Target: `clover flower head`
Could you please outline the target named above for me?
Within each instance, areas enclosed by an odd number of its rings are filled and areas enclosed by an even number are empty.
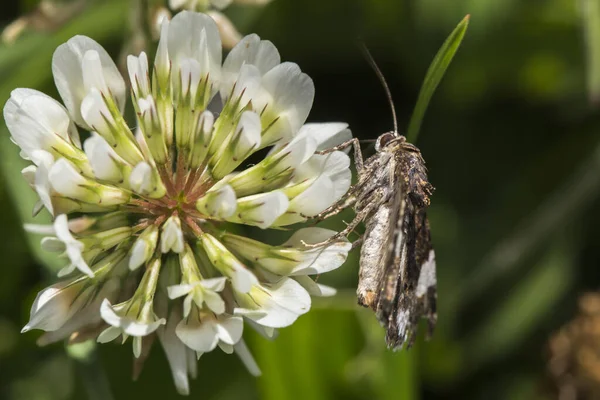
[[[77,35],[56,49],[51,68],[63,104],[33,89],[15,89],[4,108],[4,119],[23,157],[33,163],[21,172],[40,199],[35,212],[45,209],[55,218],[51,226],[27,225],[28,230],[44,235],[42,246],[67,258],[67,266],[58,274],[66,279],[40,292],[31,309],[30,320],[23,330],[41,329],[47,332],[39,339],[41,345],[66,338],[73,341],[94,338],[100,342],[132,339],[134,357],[142,357],[157,336],[167,355],[179,393],[189,393],[188,376],[195,376],[197,357],[218,347],[228,353],[236,352],[252,373],[261,373],[241,337],[245,323],[268,335],[291,324],[311,307],[311,296],[332,295],[333,289],[318,284],[309,277],[340,267],[351,247],[348,241],[339,241],[325,248],[312,248],[304,243],[319,243],[336,232],[315,227],[300,229],[281,245],[266,244],[244,236],[244,225],[263,229],[287,227],[316,215],[341,198],[350,186],[349,157],[341,151],[320,155],[318,151],[347,139],[351,134],[344,123],[305,123],[314,99],[313,81],[295,64],[281,61],[275,45],[254,35],[247,36],[222,60],[222,46],[216,24],[208,15],[185,11],[162,23],[160,39],[153,66],[145,53],[127,57],[129,86],[106,51],[91,38]],[[124,116],[129,87],[138,128],[132,131]]]

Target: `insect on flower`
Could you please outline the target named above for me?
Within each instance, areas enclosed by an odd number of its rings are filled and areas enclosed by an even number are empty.
[[[398,133],[397,120],[390,91],[379,69],[367,51],[367,56],[384,87],[391,107],[395,131],[386,132],[377,138],[375,147],[376,153],[363,161],[358,139],[354,138],[320,153],[325,154],[353,146],[358,179],[341,200],[317,216],[317,220],[327,218],[338,213],[348,207],[353,207],[357,215],[344,230],[325,241],[310,246],[323,246],[345,237],[364,221],[366,229],[362,237],[353,243],[353,248],[361,244],[359,279],[357,291],[358,303],[373,310],[379,321],[386,328],[386,342],[389,348],[398,349],[406,343],[411,346],[415,340],[419,321],[422,317],[428,321],[430,336],[437,321],[436,304],[436,272],[435,255],[431,242],[429,223],[426,214],[434,188],[428,181],[427,170],[419,149]]]
[[[46,236],[42,241],[43,248],[61,253],[69,262],[58,274],[66,278],[40,292],[32,305],[30,319],[23,330],[40,329],[45,331],[38,341],[41,345],[68,338],[72,342],[94,339],[102,343],[131,337],[137,372],[156,337],[165,351],[179,393],[189,394],[188,376],[196,376],[196,358],[217,348],[238,355],[253,374],[261,373],[241,337],[245,323],[272,338],[276,329],[288,326],[311,308],[311,296],[332,295],[333,289],[316,283],[311,277],[337,268],[344,263],[351,246],[348,241],[338,241],[333,246],[313,248],[302,244],[322,242],[336,232],[315,227],[296,230],[286,242],[274,246],[243,236],[243,225],[264,229],[285,227],[314,217],[342,197],[351,185],[350,159],[344,152],[334,151],[322,156],[318,151],[352,137],[345,123],[305,123],[314,99],[314,82],[295,64],[281,61],[275,45],[254,35],[245,36],[222,63],[222,47],[217,27],[208,15],[185,11],[163,24],[153,69],[144,53],[128,56],[127,65],[138,129],[132,131],[125,121],[126,83],[106,51],[90,37],[76,36],[55,50],[52,67],[55,82],[65,106],[47,95],[32,89],[15,89],[3,110],[6,124],[23,157],[34,163],[21,172],[41,199],[35,211],[45,209],[54,217],[52,226],[27,224],[26,229]],[[247,158],[262,149],[271,149],[261,161],[249,167]],[[209,109],[213,99],[220,97],[223,105],[217,114]],[[82,145],[79,129],[87,136]]]

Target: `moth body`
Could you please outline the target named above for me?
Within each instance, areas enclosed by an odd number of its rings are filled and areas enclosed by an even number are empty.
[[[365,222],[366,231],[357,243],[362,242],[360,258],[359,280],[357,290],[358,303],[373,310],[379,321],[385,328],[388,347],[398,349],[406,343],[411,346],[415,339],[418,325],[421,318],[427,319],[430,334],[436,324],[436,277],[435,256],[431,243],[429,225],[426,215],[426,209],[429,205],[433,187],[428,181],[425,163],[418,148],[407,142],[405,138],[395,132],[386,132],[378,138],[374,155],[363,161],[358,141],[354,139],[330,150],[336,150],[353,145],[358,175],[357,183],[351,187],[346,196],[340,202],[321,214],[322,218],[335,214],[345,207],[352,206],[357,216],[339,236],[347,236],[361,222]]]

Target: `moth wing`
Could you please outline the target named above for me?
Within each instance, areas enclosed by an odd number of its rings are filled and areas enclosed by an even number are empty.
[[[416,215],[415,225],[417,229],[415,252],[415,258],[420,269],[415,294],[417,301],[417,309],[416,311],[418,318],[426,318],[429,326],[429,335],[431,335],[437,321],[437,279],[435,253],[432,245],[429,224],[425,209],[420,209]]]
[[[432,247],[429,224],[426,213],[426,203],[411,195],[413,191],[409,191],[411,176],[401,169],[408,164],[401,153],[399,158],[396,162],[394,182],[397,186],[393,200],[393,209],[398,210],[395,216],[395,229],[390,234],[392,238],[388,258],[385,265],[385,279],[377,315],[380,321],[386,328],[386,340],[388,347],[395,349],[402,347],[405,342],[411,347],[415,339],[420,318],[427,318],[430,334],[437,320],[436,305],[437,296],[436,287],[437,282],[436,275],[435,253]]]
[[[405,272],[404,270],[407,264],[407,236],[404,228],[404,224],[407,202],[407,197],[405,194],[404,179],[402,177],[400,164],[395,159],[395,164],[391,170],[390,184],[393,195],[389,201],[390,211],[390,220],[386,253],[382,260],[384,271],[379,290],[379,300],[377,306],[376,314],[378,319],[386,328],[388,334],[390,336],[390,330],[393,324],[394,312],[397,308],[397,296],[402,287],[402,276]]]

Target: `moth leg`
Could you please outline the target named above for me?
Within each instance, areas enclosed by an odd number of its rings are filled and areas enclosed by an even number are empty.
[[[360,146],[359,140],[357,138],[353,138],[349,140],[331,148],[321,151],[314,152],[317,154],[324,155],[334,152],[342,150],[350,146],[353,146],[354,154],[354,161],[357,172],[361,171],[363,167],[363,158]]]
[[[316,223],[320,222],[339,213],[345,209],[351,206],[355,203],[356,199],[351,193],[353,188],[350,188],[347,193],[342,198],[332,205],[320,213],[315,216],[310,217],[308,216],[303,216],[309,218],[314,219]]]
[[[358,225],[361,222],[378,206],[378,202],[373,202],[356,214],[355,218],[349,223],[345,229],[339,232],[328,239],[319,243],[309,244],[303,241],[302,244],[309,248],[314,248],[324,246],[330,244],[339,240],[340,238],[348,236]]]
[[[364,240],[364,238],[361,234],[361,237],[360,237],[353,242],[352,241],[352,246],[350,250],[350,251],[353,250],[358,247],[361,246]]]

